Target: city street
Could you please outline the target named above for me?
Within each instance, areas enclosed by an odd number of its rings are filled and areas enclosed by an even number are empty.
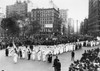
[[[13,58],[11,57],[5,57],[4,50],[1,50],[0,53],[0,71],[2,70],[7,71],[54,71],[52,66],[53,65],[46,62],[40,61],[35,61],[24,59],[18,60],[18,63],[16,64],[13,63]],[[68,53],[64,53],[60,55],[59,56],[60,61],[62,66],[61,67],[61,71],[68,71],[70,64],[72,63],[71,58],[71,52],[66,52]],[[75,54],[75,60],[78,59],[80,59],[82,54],[84,51],[84,50],[91,49],[94,47],[90,48],[90,47],[87,48],[85,47],[79,50],[76,50],[75,52],[76,56]],[[53,59],[55,58],[54,56]]]

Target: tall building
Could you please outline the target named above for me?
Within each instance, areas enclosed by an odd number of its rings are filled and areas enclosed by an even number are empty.
[[[59,12],[60,12],[60,16],[62,20],[62,30],[61,30],[63,34],[63,35],[67,35],[68,33],[68,23],[67,22],[68,16],[67,12],[68,14],[68,9],[60,9]]]
[[[4,36],[4,30],[0,25],[0,37],[2,37]],[[0,24],[1,26],[1,22],[4,17],[5,19],[5,17],[4,13],[0,12]],[[0,39],[1,41],[1,38]]]
[[[81,22],[80,31],[81,34],[84,35],[88,34],[87,30],[88,32],[88,19],[86,18],[85,17],[84,22]]]
[[[73,34],[74,32],[74,20],[72,18],[68,18],[68,34]]]
[[[60,15],[62,19],[62,21],[66,23],[67,21],[68,16],[67,12],[68,14],[68,9],[61,9],[59,10],[60,14]]]
[[[99,35],[100,37],[100,0],[89,0],[89,15],[88,20],[89,18],[88,23],[88,34],[91,35],[95,36]]]
[[[75,29],[74,29],[76,34],[80,34],[81,26],[81,21],[80,20],[76,20],[75,23],[74,27],[75,25]]]
[[[84,35],[84,31],[85,33],[84,28],[84,22],[82,20],[80,28],[80,34],[83,35]]]
[[[84,34],[88,34],[88,31],[87,33],[88,29],[88,19],[86,17],[84,20]]]
[[[38,21],[41,26],[41,33],[46,33],[44,34],[49,33],[53,33],[60,32],[58,27],[59,27],[58,23],[59,15],[59,10],[56,10],[55,8],[41,9],[40,9],[36,8],[38,9],[33,9],[31,13],[31,20],[36,21]]]
[[[6,6],[6,17],[10,17],[16,14],[21,15],[19,16],[26,17],[27,15],[27,2],[26,1],[22,2],[20,1],[18,1],[13,5]]]

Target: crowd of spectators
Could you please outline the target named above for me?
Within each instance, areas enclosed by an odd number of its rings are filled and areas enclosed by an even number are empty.
[[[19,36],[19,37],[5,37],[4,40],[0,43],[0,49],[4,49],[6,45],[6,44],[12,43],[13,40],[15,43],[21,43],[25,45],[58,45],[59,44],[73,43],[73,42],[77,42],[77,40],[79,38],[73,37],[72,35],[71,37],[62,37],[63,36],[55,37],[55,36],[51,38],[49,38],[48,36],[40,36],[39,34],[38,36],[34,36],[34,37],[32,36],[32,37],[29,36],[25,36],[23,37],[23,36]],[[81,45],[79,44],[76,45],[76,49],[79,49],[77,47],[81,47]],[[81,39],[79,39],[80,41],[85,41],[85,40],[81,40]],[[84,46],[86,46],[86,43],[84,43]],[[53,38],[56,38],[56,40],[54,40]],[[2,43],[4,43],[2,44]],[[32,37],[33,37],[33,38]]]
[[[69,68],[69,71],[100,71],[100,49],[98,48],[90,50],[85,50],[85,51],[82,55],[81,59],[79,60],[77,60],[72,63],[71,64]]]

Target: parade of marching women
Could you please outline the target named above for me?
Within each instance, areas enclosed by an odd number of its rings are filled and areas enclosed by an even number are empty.
[[[14,63],[17,63],[18,59],[23,59],[21,58],[26,59],[31,60],[29,59],[33,60],[44,61],[51,60],[49,58],[53,56],[59,55],[65,53],[69,52],[67,51],[72,51],[80,49],[84,46],[90,46],[88,45],[92,46],[90,47],[95,46],[99,44],[99,42],[95,42],[91,41],[91,42],[86,41],[84,42],[70,43],[65,44],[53,45],[52,46],[50,45],[46,46],[48,45],[28,45],[26,46],[22,44],[18,45],[17,45],[13,42],[8,45],[5,50],[5,54],[6,56],[10,56],[13,57]]]
[[[38,46],[32,45],[34,46],[30,45],[26,45],[28,46],[22,45],[15,46],[17,45],[13,42],[12,44],[8,45],[5,51],[6,56],[10,56],[13,57],[14,62],[15,64],[18,60],[19,59],[23,59],[21,58],[30,60],[31,59],[32,60],[45,61],[49,60],[50,61],[49,57],[55,56],[63,53],[67,53],[65,52],[76,50],[75,46],[76,45],[71,43],[67,44],[61,44],[52,46],[36,45]],[[78,46],[77,49],[79,49]]]
[[[61,58],[59,60],[59,56],[62,55],[66,54],[64,53],[69,54],[71,51],[70,57],[71,55],[70,60],[70,61],[74,62],[75,61],[77,56],[76,57],[76,52],[81,50],[84,48],[82,47],[87,48],[93,48],[93,46],[96,47],[100,44],[98,41],[79,41],[75,43],[57,44],[59,45],[25,45],[20,43],[16,44],[15,42],[9,43],[11,44],[6,45],[5,54],[6,57],[11,59],[13,64],[17,64],[16,65],[20,63],[20,60],[27,61],[25,60],[35,62],[37,61],[47,63],[51,63],[54,68],[55,71],[61,71],[62,69],[62,63],[60,62]],[[72,65],[69,69],[71,70],[69,71],[73,71],[72,68],[73,70]],[[99,54],[98,55],[99,57]]]

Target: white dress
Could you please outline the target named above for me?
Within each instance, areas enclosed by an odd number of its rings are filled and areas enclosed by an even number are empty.
[[[40,50],[37,54],[38,61],[39,60],[41,60],[41,52]]]
[[[36,56],[36,52],[34,51],[32,51],[32,59],[35,60]]]
[[[22,49],[22,58],[25,58],[25,54],[26,54],[24,49],[23,51]]]
[[[70,51],[70,45],[69,44],[67,45],[68,51]]]
[[[17,63],[17,60],[18,56],[15,52],[14,54],[14,58],[13,56],[14,63]]]
[[[68,46],[66,44],[66,52],[68,52]]]
[[[58,54],[57,53],[57,46],[54,50],[54,55]]]
[[[13,56],[14,52],[13,48],[11,47],[9,50],[9,56]]]
[[[42,54],[43,60],[44,61],[46,61],[46,54],[44,50]]]
[[[64,53],[63,52],[63,49],[60,45],[60,54]]]
[[[66,52],[66,47],[67,46],[63,45],[63,51]]]

